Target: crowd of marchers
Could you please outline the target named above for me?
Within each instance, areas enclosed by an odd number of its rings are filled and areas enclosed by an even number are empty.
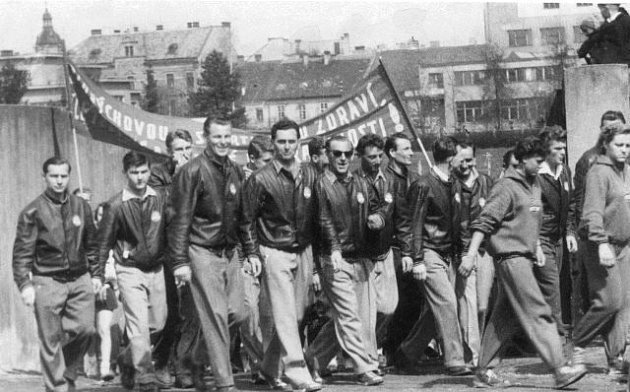
[[[502,350],[523,335],[553,373],[555,388],[565,388],[585,376],[584,348],[601,334],[612,378],[628,373],[628,358],[624,357],[630,321],[630,167],[630,131],[621,112],[609,111],[602,116],[599,137],[593,136],[594,146],[578,161],[574,178],[566,164],[566,131],[558,127],[544,127],[537,137],[524,138],[505,155],[502,176],[495,180],[476,170],[475,146],[464,140],[440,136],[431,147],[433,162],[422,175],[412,171],[413,141],[401,132],[384,139],[374,133],[363,136],[356,145],[343,135],[312,139],[308,144],[310,162],[298,162],[299,126],[286,118],[273,125],[269,137],[255,137],[248,148],[249,162],[244,168],[231,161],[231,124],[221,118],[208,118],[204,124],[205,150],[193,158],[191,135],[183,129],[169,133],[166,143],[170,159],[154,165],[147,156],[131,150],[124,156],[121,168],[127,180],[124,188],[92,212],[84,193],[68,193],[70,162],[57,156],[44,161],[42,169],[47,189],[20,212],[13,254],[13,274],[24,303],[33,309],[37,321],[42,373],[46,391],[75,390],[83,359],[99,329],[101,378],[111,380],[117,370],[124,388],[154,391],[175,386],[205,392],[209,373],[217,391],[236,391],[232,368],[241,366],[251,373],[251,382],[282,391],[315,391],[335,385],[334,369],[351,370],[361,386],[380,385],[392,367],[405,374],[417,374],[428,356],[442,355],[445,376],[470,376],[475,387],[508,386],[509,381],[493,371]],[[584,293],[584,316],[565,325],[559,278],[563,260],[570,260],[574,293]],[[108,331],[113,309],[122,309],[124,331],[121,344],[110,345]],[[564,358],[564,342],[572,342],[572,358]]]

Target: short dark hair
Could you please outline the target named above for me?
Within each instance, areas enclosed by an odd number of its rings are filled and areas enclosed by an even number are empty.
[[[434,159],[436,163],[441,163],[446,162],[447,159],[456,155],[456,147],[457,141],[452,137],[448,136],[444,136],[439,138],[435,140],[432,150]]]
[[[605,154],[605,146],[613,140],[616,135],[623,134],[630,134],[630,129],[624,125],[617,123],[613,123],[605,126],[600,135],[598,142],[598,149],[601,154]]]
[[[398,140],[408,140],[411,144],[411,139],[405,134],[401,132],[400,133],[396,133],[389,136],[386,140],[384,146],[384,151],[387,157],[391,159],[391,155],[390,150],[397,150],[398,148]]]
[[[210,133],[210,128],[212,123],[214,123],[220,125],[230,125],[231,127],[231,121],[228,119],[224,117],[219,116],[215,116],[211,114],[211,115],[208,116],[204,122],[203,127],[203,132],[204,136],[208,136]]]
[[[47,174],[49,166],[54,165],[56,166],[61,165],[67,165],[68,167],[68,173],[72,172],[71,171],[71,166],[68,160],[64,158],[58,157],[52,157],[50,158],[49,158],[44,162],[42,166],[43,174]]]
[[[600,127],[603,127],[605,121],[617,121],[615,120],[621,121],[624,125],[626,122],[625,117],[621,111],[607,110],[602,116],[600,122]]]
[[[323,137],[317,136],[316,135],[308,144],[309,157],[310,156],[319,155],[321,151],[321,150],[326,148],[325,144],[325,140]]]
[[[173,141],[178,138],[189,142],[192,144],[193,141],[190,132],[184,129],[178,129],[173,131],[169,131],[166,137],[165,143],[168,150],[170,151],[172,146]]]
[[[87,187],[83,187],[83,193],[93,193],[93,190],[91,188]],[[81,193],[81,188],[77,188],[71,193],[76,196],[77,195],[80,193]]]
[[[510,149],[506,151],[502,158],[502,165],[503,169],[507,169],[510,165],[510,162],[512,158],[514,155],[514,149]]]
[[[273,145],[271,140],[268,136],[262,135],[257,135],[252,138],[249,144],[248,149],[248,156],[253,156],[254,160],[260,158],[264,152],[269,152],[273,151]]]
[[[476,145],[471,141],[466,140],[460,141],[458,140],[456,144],[456,147],[458,147],[462,149],[471,148],[473,152],[473,156],[477,155],[476,154]]]
[[[375,134],[369,133],[360,138],[357,144],[356,149],[357,153],[361,156],[365,154],[365,149],[368,147],[375,147],[382,150],[385,144],[383,138]]]
[[[134,167],[138,167],[146,164],[146,165],[150,166],[149,160],[148,160],[147,156],[143,154],[136,151],[130,150],[123,158],[123,168],[126,173],[130,168]]]
[[[294,129],[296,133],[297,138],[300,139],[299,126],[296,122],[288,119],[282,119],[277,122],[272,126],[271,131],[271,139],[275,141],[276,135],[278,130],[285,130]]]
[[[538,137],[541,141],[546,152],[546,156],[549,152],[550,145],[554,142],[562,142],[566,143],[567,137],[567,132],[561,127],[557,125],[552,126],[546,126],[539,132]]]
[[[330,152],[330,148],[333,141],[342,141],[347,142],[353,147],[352,143],[348,137],[340,134],[338,135],[332,136],[332,137],[326,140],[325,147],[327,152]]]
[[[517,143],[514,149],[514,156],[517,161],[522,162],[523,160],[538,156],[539,157],[543,158],[548,154],[544,148],[543,144],[539,138],[531,136],[522,140]]]

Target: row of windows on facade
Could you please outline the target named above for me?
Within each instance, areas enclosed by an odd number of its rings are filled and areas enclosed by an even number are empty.
[[[546,28],[540,28],[541,45],[555,45],[564,44],[566,40],[565,35],[565,27],[550,27]],[[532,29],[517,29],[513,30],[508,30],[508,45],[511,47],[524,47],[533,45],[532,33]],[[574,43],[579,44],[585,41],[587,38],[579,26],[573,26]]]
[[[500,102],[501,119],[511,121],[536,121],[547,112],[549,101],[544,98],[523,98],[519,99],[504,100]],[[494,101],[478,101],[462,101],[456,103],[457,121],[461,123],[480,122],[484,120],[491,112]]]
[[[502,70],[504,73],[504,79],[506,83],[526,82],[549,81],[555,80],[555,69],[551,66],[543,67],[527,67],[506,69]],[[482,85],[486,83],[486,73],[482,70],[476,70],[472,71],[458,71],[454,72],[454,78],[453,82],[455,86]],[[428,81],[429,87],[436,88],[444,88],[444,78],[443,73],[428,73]]]
[[[560,7],[560,3],[543,3],[543,8],[546,9],[559,9]],[[592,3],[576,3],[577,7],[584,7],[591,6],[594,4]]]
[[[307,120],[307,112],[305,104],[298,104],[298,112],[299,120]],[[256,121],[260,122],[264,121],[264,113],[263,108],[256,108]],[[285,105],[278,105],[277,110],[278,118],[280,119],[285,117]],[[325,113],[328,109],[328,102],[320,102],[320,113]]]

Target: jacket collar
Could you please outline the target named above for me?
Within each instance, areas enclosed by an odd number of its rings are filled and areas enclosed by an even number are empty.
[[[374,180],[372,180],[372,177],[367,174],[363,169],[362,167],[359,167],[356,172],[363,178],[368,179],[371,183],[375,183],[380,180],[385,181],[386,179],[380,167]]]
[[[559,164],[556,170],[555,174],[551,169],[548,163],[549,162],[543,161],[540,167],[538,174],[546,174],[551,176],[556,180],[558,180],[561,174],[563,169],[563,165]]]
[[[442,182],[445,183],[449,183],[450,179],[449,175],[445,173],[436,166],[431,167],[431,174],[436,178]]]
[[[393,159],[388,162],[387,169],[394,173],[396,175],[402,178],[406,178],[408,173],[408,168],[402,165],[401,165],[394,163]]]
[[[124,202],[135,198],[143,200],[151,196],[157,196],[157,194],[155,190],[149,186],[147,185],[146,191],[145,192],[143,196],[141,197],[132,192],[127,188],[123,188],[122,195],[122,201]]]
[[[531,188],[533,183],[536,183],[536,178],[534,178],[534,182],[532,183],[528,180],[524,174],[522,174],[515,169],[510,167],[505,171],[504,178],[509,178],[518,182],[522,184],[528,188]]]
[[[283,169],[288,173],[296,180],[299,176],[301,169],[300,165],[296,160],[291,170],[287,170],[278,160],[274,158],[271,162],[273,166],[276,173],[276,174],[280,174],[280,173]]]
[[[608,156],[601,154],[599,155],[598,155],[595,161],[595,164],[610,166],[616,173],[621,174],[625,169],[626,171],[626,165],[624,165],[624,168],[621,172],[618,168],[610,159]]]
[[[44,196],[48,199],[55,204],[64,204],[68,201],[69,197],[68,193],[67,191],[63,193],[60,197],[54,193],[54,192],[47,188],[44,192]]]
[[[324,173],[324,176],[332,183],[339,182],[343,183],[347,181],[351,181],[353,177],[350,171],[347,172],[347,176],[346,177],[341,179],[336,176],[331,170],[327,168]]]

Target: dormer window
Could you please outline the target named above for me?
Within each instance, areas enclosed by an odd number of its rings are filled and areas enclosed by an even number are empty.
[[[178,48],[178,44],[177,43],[173,43],[168,46],[167,54],[170,55],[175,55],[177,52]]]
[[[90,60],[94,60],[98,59],[98,58],[102,52],[100,48],[94,48],[96,49],[92,49],[89,54],[89,58]]]
[[[125,45],[125,57],[133,57],[134,55],[134,49],[133,45]]]

